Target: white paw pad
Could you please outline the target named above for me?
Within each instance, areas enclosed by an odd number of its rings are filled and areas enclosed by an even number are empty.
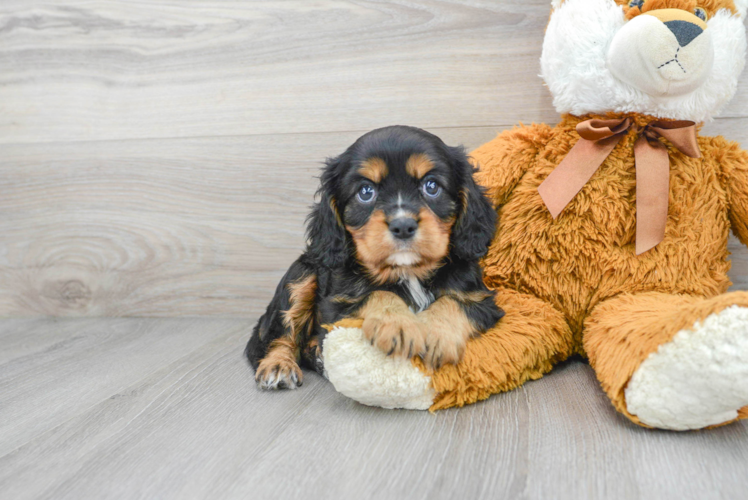
[[[697,429],[726,422],[736,418],[738,409],[748,405],[748,308],[732,306],[709,316],[704,321],[677,333],[669,343],[662,345],[643,362],[632,377],[625,391],[626,402],[628,411],[639,418],[642,423],[659,428],[675,430]]]

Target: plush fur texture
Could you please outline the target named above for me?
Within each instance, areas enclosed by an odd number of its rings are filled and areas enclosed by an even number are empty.
[[[435,394],[431,409],[461,406],[516,387],[551,370],[554,364],[575,353],[587,356],[612,404],[636,424],[673,429],[695,428],[723,424],[748,416],[743,396],[748,383],[746,352],[748,328],[742,312],[748,305],[748,292],[729,293],[727,242],[731,229],[744,244],[748,244],[748,153],[721,137],[697,137],[702,158],[689,158],[663,139],[670,158],[669,209],[664,241],[642,255],[635,255],[636,213],[636,168],[633,150],[640,129],[655,119],[706,120],[713,116],[732,98],[745,57],[745,28],[738,14],[745,15],[746,2],[703,0],[698,4],[690,0],[646,0],[640,8],[609,0],[555,0],[541,60],[543,75],[562,115],[557,126],[540,124],[509,129],[471,154],[480,171],[476,174],[500,215],[496,235],[483,261],[485,281],[507,313],[499,324],[468,344],[462,362],[432,372],[416,358],[412,363],[430,377]],[[613,76],[606,63],[611,41],[626,23],[643,15],[668,17],[657,11],[668,8],[684,10],[679,19],[693,20],[697,13],[706,17],[714,52],[711,70],[697,89],[671,96],[654,96]],[[588,182],[554,221],[538,193],[538,187],[580,139],[575,126],[585,119],[630,117],[635,123]],[[696,401],[700,406],[696,416],[686,416],[682,401]],[[362,401],[373,387],[362,384],[351,397]],[[678,373],[688,375],[691,385],[675,383]],[[727,372],[703,360],[722,360]],[[625,392],[632,378],[631,407]],[[356,378],[356,366],[349,366],[348,376]]]
[[[742,189],[741,182],[747,173],[748,157],[737,145],[720,138],[698,138],[703,158],[693,160],[671,147],[670,208],[664,241],[647,253],[637,256],[634,251],[636,224],[634,145],[636,131],[628,132],[593,177],[557,219],[553,220],[536,191],[539,185],[577,141],[576,124],[587,118],[567,115],[554,129],[543,125],[525,127],[505,132],[472,154],[484,166],[479,175],[500,210],[501,224],[484,263],[485,280],[491,287],[506,287],[537,296],[563,312],[577,338],[575,348],[580,353],[583,321],[596,305],[623,292],[634,293],[650,291],[711,296],[727,290],[729,217],[731,202],[728,189]],[[736,181],[721,183],[725,176],[724,165],[731,165],[738,175]],[[741,211],[748,192],[740,192],[736,208]],[[652,118],[633,114],[633,120],[644,123]],[[671,267],[677,261],[677,271]]]

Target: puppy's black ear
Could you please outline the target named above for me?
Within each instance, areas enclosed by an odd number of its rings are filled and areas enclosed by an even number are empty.
[[[334,194],[336,186],[336,181],[340,175],[346,158],[342,156],[337,158],[327,160],[321,178],[321,185],[317,193],[320,198],[319,202],[315,204],[312,211],[308,217],[306,230],[308,241],[307,253],[314,260],[317,265],[330,268],[338,267],[345,263],[347,255],[345,230]]]
[[[453,228],[451,238],[452,251],[457,258],[465,260],[476,260],[485,255],[494,235],[497,215],[492,205],[484,193],[484,189],[476,184],[473,177],[475,171],[462,147],[448,148],[453,166],[461,177],[460,204],[457,219]]]

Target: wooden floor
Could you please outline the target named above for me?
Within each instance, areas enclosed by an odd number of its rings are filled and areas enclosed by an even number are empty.
[[[346,498],[417,499],[478,498],[537,499],[744,499],[748,488],[748,425],[743,423],[705,432],[676,433],[641,429],[617,414],[601,391],[589,366],[579,361],[567,362],[543,379],[469,407],[438,412],[396,411],[365,407],[337,394],[327,382],[309,371],[300,390],[274,393],[259,393],[241,354],[252,321],[237,319],[33,319],[0,321],[0,497],[17,500],[29,498],[60,499],[112,498],[185,499],[195,498],[310,499]]]
[[[366,408],[338,395],[329,384],[310,372],[300,391],[259,394],[241,354],[250,328],[304,243],[303,224],[314,194],[321,160],[339,153],[366,130],[400,123],[427,128],[449,143],[477,147],[514,123],[557,122],[549,93],[536,75],[551,0],[149,0],[3,0],[0,4],[0,318],[0,484],[0,499],[373,498],[683,499],[748,498],[748,423],[684,434],[646,430],[632,425],[613,410],[586,364],[572,360],[543,379],[471,407],[434,414]],[[719,119],[704,126],[703,135],[722,134],[748,148],[748,73],[743,73],[734,99]],[[732,239],[734,289],[748,289],[748,250]]]

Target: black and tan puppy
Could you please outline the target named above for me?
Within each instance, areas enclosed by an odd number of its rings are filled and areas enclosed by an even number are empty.
[[[422,356],[427,366],[434,368],[460,360],[467,340],[494,325],[504,314],[494,303],[494,294],[485,287],[478,261],[485,253],[494,233],[496,213],[473,179],[473,169],[461,147],[448,147],[437,137],[418,128],[395,126],[375,130],[362,136],[339,157],[328,160],[321,176],[320,199],[307,220],[308,248],[284,275],[265,314],[261,317],[246,348],[246,355],[256,371],[256,381],[261,389],[295,388],[303,383],[299,363],[323,373],[322,341],[327,330],[323,327],[346,317],[361,318],[367,340],[392,356]]]

